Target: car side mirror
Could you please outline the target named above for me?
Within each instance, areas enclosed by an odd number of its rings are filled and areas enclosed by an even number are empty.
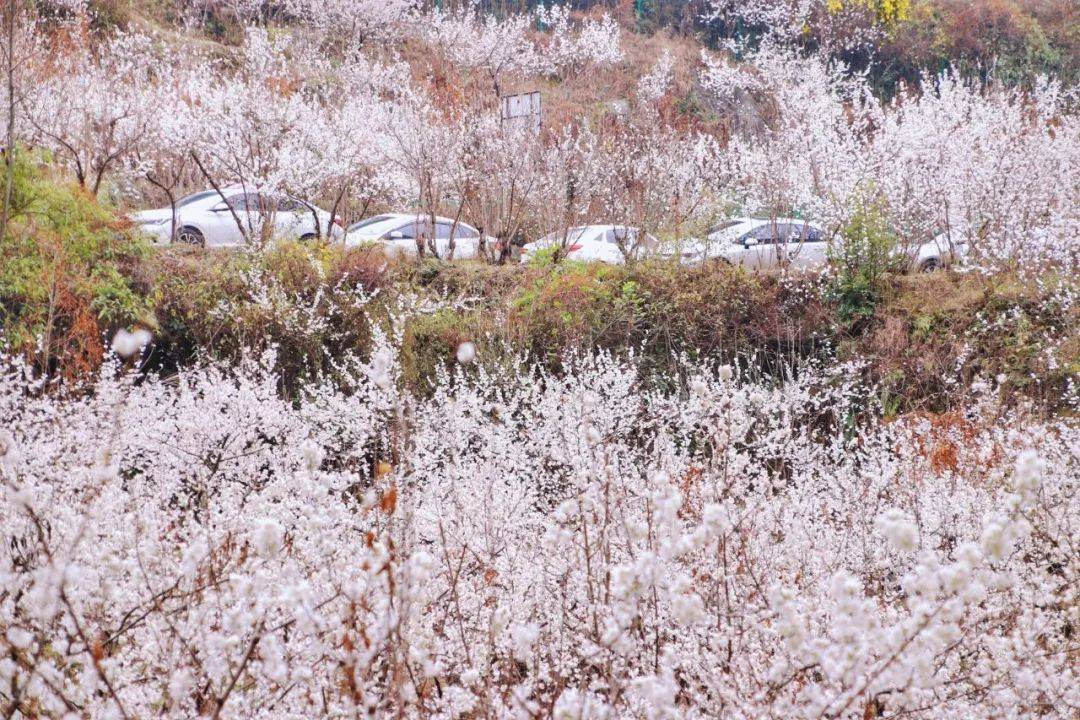
[[[758,245],[759,243],[758,239],[750,237],[746,237],[748,238],[744,238],[743,243],[744,247],[749,248]]]
[[[211,207],[211,212],[217,213],[224,212],[228,211],[229,207],[227,203],[222,202],[212,208]]]
[[[393,240],[404,239],[404,234],[399,230],[392,230],[388,235],[389,239]]]

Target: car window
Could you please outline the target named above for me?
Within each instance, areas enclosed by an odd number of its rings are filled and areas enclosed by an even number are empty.
[[[713,228],[709,232],[709,234],[717,233],[737,226],[743,224],[744,221],[740,220],[729,220]]]
[[[368,237],[380,237],[394,230],[397,230],[403,223],[403,219],[399,216],[394,215],[376,222],[365,222],[350,226],[349,233],[358,233],[363,236]]]
[[[636,243],[638,232],[636,228],[628,228],[620,226],[608,229],[604,234],[604,241],[609,243],[616,244],[621,242],[628,247],[632,246]]]
[[[806,223],[793,223],[790,225],[789,242],[820,242],[822,238],[820,230]]]
[[[230,197],[227,201],[230,207],[236,211],[245,211],[249,209],[257,211],[259,206],[258,197],[254,194],[240,194]]]
[[[708,236],[710,239],[722,241],[726,239],[740,245],[751,231],[758,226],[754,223],[743,220],[728,223],[710,232]]]
[[[400,232],[403,238],[412,239],[416,239],[418,235],[418,225],[415,220],[400,226],[391,232]]]
[[[302,212],[308,210],[306,204],[297,199],[285,196],[274,198],[275,204],[271,207],[276,207],[277,211],[288,212]]]
[[[558,230],[542,237],[538,242],[546,244],[557,244],[562,242],[565,237],[567,243],[574,243],[581,239],[586,232],[590,230],[590,226],[577,226],[562,230]]]
[[[427,238],[431,238],[430,227],[430,221],[426,220],[415,221],[413,220],[395,229],[402,233],[402,237],[408,239],[416,239],[421,236]]]
[[[744,235],[743,238],[750,238],[755,239],[761,244],[776,244],[781,230],[781,225],[770,221],[763,223]]]
[[[474,229],[464,223],[458,222],[455,228],[453,221],[439,221],[436,226],[436,239],[449,239],[451,235],[451,230],[456,239],[469,239],[479,237],[479,233]]]
[[[587,233],[589,233],[592,228],[589,226],[578,226],[576,227],[572,227],[565,231],[565,237],[568,242],[576,242],[584,238]],[[558,231],[552,236],[557,240],[563,239],[564,235],[563,231]]]
[[[303,204],[296,200],[283,195],[276,195],[261,193],[256,196],[257,200],[257,210],[262,213],[270,214],[280,212],[295,212],[304,208]],[[249,193],[249,202],[252,197]]]
[[[218,196],[218,192],[215,190],[210,190],[188,195],[177,202],[176,207],[179,208],[208,199],[209,198]]]
[[[302,202],[296,199],[281,195],[272,195],[261,193],[245,193],[228,198],[228,203],[235,211],[246,211],[263,213],[288,212],[295,212],[306,210],[307,206]]]
[[[348,227],[350,232],[395,218],[395,215],[385,214],[377,215],[360,221]]]

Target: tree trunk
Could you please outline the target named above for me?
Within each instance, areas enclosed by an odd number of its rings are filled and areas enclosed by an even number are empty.
[[[243,223],[231,205],[227,201],[222,191],[218,185],[207,171],[193,150],[191,155],[198,168],[208,182],[226,204],[233,219],[245,240],[250,243],[249,231],[245,228]]]
[[[5,20],[5,32],[7,40],[6,55],[6,79],[8,98],[6,140],[4,153],[5,159],[5,182],[2,215],[0,215],[0,242],[4,239],[10,211],[14,179],[15,127],[15,82],[14,51],[16,0],[11,0],[8,5]]]

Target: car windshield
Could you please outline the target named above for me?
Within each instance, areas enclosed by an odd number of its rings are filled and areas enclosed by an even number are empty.
[[[352,225],[347,229],[351,232],[367,227],[371,225],[393,219],[398,216],[390,214],[381,214],[360,221]]]
[[[218,195],[217,190],[210,190],[192,194],[183,198],[176,203],[177,208],[183,207]]]

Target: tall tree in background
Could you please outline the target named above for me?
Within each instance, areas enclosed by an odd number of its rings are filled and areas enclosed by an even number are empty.
[[[2,58],[4,79],[3,92],[5,124],[4,155],[4,179],[2,209],[0,216],[0,241],[5,237],[8,219],[11,209],[15,151],[17,135],[17,107],[27,87],[23,76],[25,65],[33,50],[34,42],[32,15],[33,5],[27,0],[7,0],[0,9],[3,25],[2,45],[0,52]]]

